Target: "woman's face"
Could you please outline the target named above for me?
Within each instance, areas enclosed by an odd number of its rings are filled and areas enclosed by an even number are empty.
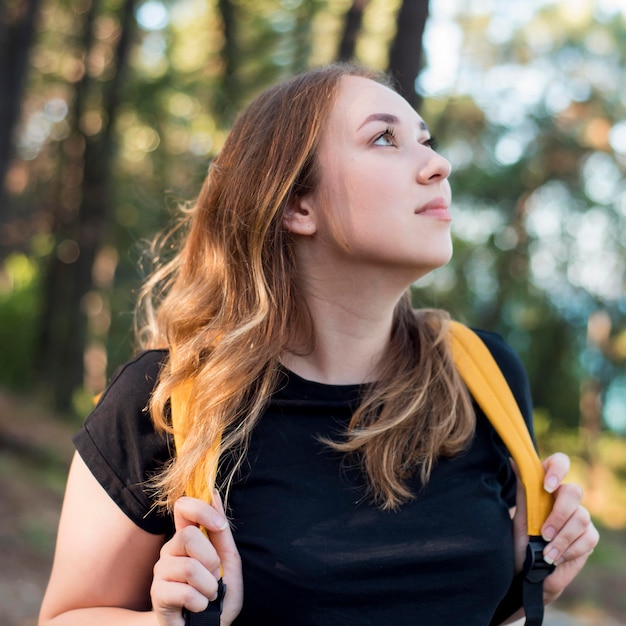
[[[320,254],[328,256],[324,261],[409,271],[407,276],[414,280],[449,261],[452,249],[450,231],[451,216],[449,211],[451,192],[448,180],[451,165],[430,147],[430,134],[424,121],[400,95],[379,83],[356,75],[341,78],[336,101],[322,134],[318,154],[320,177],[318,186],[300,202],[314,215]]]

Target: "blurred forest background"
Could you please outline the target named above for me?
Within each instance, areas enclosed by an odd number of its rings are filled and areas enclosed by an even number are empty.
[[[586,486],[586,504],[603,530],[604,542],[592,557],[587,577],[563,600],[572,610],[610,613],[617,623],[626,624],[625,574],[626,480],[626,5],[620,0],[276,0],[2,0],[0,16],[0,477],[34,481],[60,494],[69,451],[67,441],[113,370],[133,353],[132,308],[144,272],[147,242],[163,229],[180,205],[193,199],[238,110],[264,87],[305,68],[340,59],[392,72],[402,93],[418,108],[438,139],[440,151],[452,162],[455,256],[452,263],[415,286],[415,304],[447,308],[458,319],[502,333],[519,353],[528,369],[536,406],[537,437],[543,453],[561,449],[573,457],[573,476]],[[0,505],[4,527],[0,548],[14,551],[23,544],[48,558],[56,522],[28,519],[29,503],[17,503],[19,488],[5,484]]]

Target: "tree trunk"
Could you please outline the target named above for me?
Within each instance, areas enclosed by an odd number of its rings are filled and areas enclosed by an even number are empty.
[[[110,177],[113,152],[113,132],[116,110],[119,103],[120,90],[133,32],[135,0],[126,0],[121,8],[120,33],[113,61],[115,67],[111,78],[102,87],[102,130],[96,135],[86,137],[78,127],[72,142],[82,144],[84,151],[74,147],[65,151],[73,154],[73,159],[82,159],[82,191],[77,213],[69,222],[61,209],[58,216],[57,242],[70,241],[76,245],[77,256],[73,259],[64,259],[59,254],[51,260],[46,283],[47,291],[40,331],[39,362],[41,377],[49,383],[57,406],[61,410],[70,410],[73,392],[82,385],[84,370],[83,358],[87,340],[86,296],[92,289],[92,269],[97,252],[106,240],[110,217]],[[77,126],[86,111],[86,97],[93,80],[86,76],[77,88],[75,119]],[[87,27],[91,27],[93,14],[87,18]]]
[[[231,0],[218,0],[218,7],[222,20],[224,42],[220,54],[222,60],[223,70],[219,88],[217,88],[215,109],[223,126],[230,126],[235,117],[240,97],[240,91],[236,76],[239,59],[236,32],[237,23],[234,6]]]
[[[19,117],[22,94],[29,65],[29,53],[34,34],[36,17],[38,11],[40,0],[19,0],[13,8],[4,3],[0,3],[0,196],[0,219],[4,211],[4,183],[13,153],[13,133]]]
[[[72,133],[63,143],[58,176],[50,205],[56,255],[51,256],[44,271],[45,275],[36,352],[36,367],[40,384],[50,387],[48,394],[61,411],[69,410],[78,369],[67,358],[68,341],[74,329],[75,317],[70,311],[76,306],[76,264],[84,261],[80,257],[80,250],[70,253],[68,246],[77,244],[77,228],[80,205],[74,198],[67,198],[67,187],[60,181],[71,178],[63,174],[73,171],[75,179],[84,181],[85,157],[85,138],[80,129],[80,119],[84,112],[91,81],[88,73],[84,71],[80,80],[76,83],[73,100],[67,119],[72,125]],[[84,64],[93,45],[93,26],[98,13],[98,2],[93,0],[84,16],[80,40]],[[64,376],[59,372],[68,372]]]
[[[369,0],[353,0],[352,4],[346,15],[344,23],[344,28],[338,49],[337,60],[341,62],[348,62],[352,60],[355,54],[356,43],[362,24],[364,12]]]
[[[406,100],[417,109],[421,103],[421,99],[415,89],[415,82],[422,66],[423,34],[429,11],[428,0],[403,0],[397,16],[397,26],[396,35],[392,44],[389,58],[388,71],[396,81],[398,90]]]

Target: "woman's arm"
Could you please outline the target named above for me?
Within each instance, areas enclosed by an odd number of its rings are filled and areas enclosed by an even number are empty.
[[[164,536],[150,534],[137,526],[123,513],[96,480],[77,453],[70,469],[60,522],[53,568],[40,613],[39,626],[153,626],[183,626],[182,607],[186,606],[192,610],[202,610],[216,594],[217,583],[214,575],[222,565],[228,590],[224,605],[224,623],[228,625],[240,610],[242,597],[241,572],[238,554],[220,504],[218,509],[200,501],[183,498],[176,508],[176,533],[170,541],[164,544]],[[195,525],[200,523],[210,531],[208,540]]]
[[[53,568],[40,613],[39,626],[94,626],[115,624],[119,626],[130,625],[158,625],[156,617],[151,613],[150,590],[152,579],[152,570],[164,541],[164,536],[153,535],[137,527],[117,506],[93,476],[79,455],[75,454],[69,473],[59,527]]]

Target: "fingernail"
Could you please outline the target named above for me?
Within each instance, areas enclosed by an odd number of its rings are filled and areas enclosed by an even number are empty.
[[[229,527],[229,522],[222,517],[217,515],[213,517],[213,521],[215,528],[216,526],[219,531],[222,531]]]
[[[548,564],[553,565],[556,560],[558,556],[558,552],[556,549],[552,549],[546,554],[544,554],[544,559]]]
[[[555,476],[549,476],[544,483],[544,488],[548,493],[552,493],[557,487],[559,483],[558,478]]]
[[[556,531],[553,527],[549,526],[542,533],[542,538],[548,542],[555,538],[555,534],[556,536]]]

